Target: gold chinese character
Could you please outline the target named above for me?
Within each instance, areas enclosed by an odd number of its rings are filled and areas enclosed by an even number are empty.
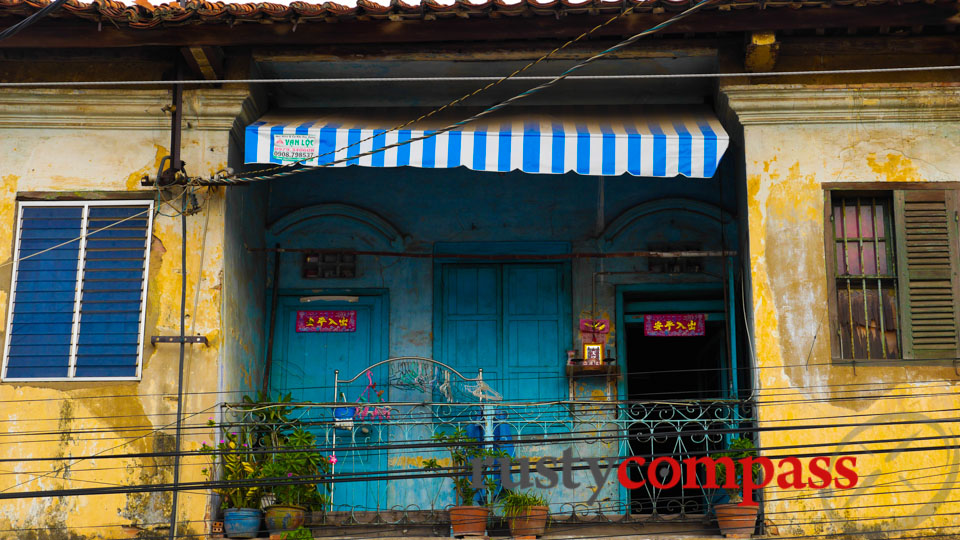
[[[339,321],[340,326],[342,326],[346,327],[348,324],[348,319],[346,318],[340,318]]]
[[[681,321],[677,321],[676,325],[678,330],[686,330],[685,326],[684,325]]]
[[[673,329],[674,323],[673,321],[667,321],[665,324],[666,329],[669,331]]]
[[[697,328],[697,322],[695,321],[689,321],[688,325],[688,329],[691,331],[695,331]]]
[[[663,323],[659,321],[656,321],[653,326],[653,328],[655,331],[659,331],[663,329]]]

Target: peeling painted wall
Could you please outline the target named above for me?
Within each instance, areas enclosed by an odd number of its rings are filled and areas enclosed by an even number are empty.
[[[221,378],[225,400],[237,402],[244,393],[254,393],[261,388],[263,373],[262,361],[265,343],[266,291],[264,287],[268,257],[266,252],[248,249],[264,247],[264,229],[266,218],[266,185],[253,185],[239,188],[227,189],[226,198],[226,225],[224,274],[225,292],[223,306],[223,329],[225,337],[223,355],[228,361],[224,362]]]
[[[106,458],[115,455],[173,450],[179,345],[150,345],[150,336],[179,334],[181,233],[179,218],[166,217],[175,209],[161,204],[153,226],[142,374],[140,382],[0,383],[5,438],[0,445],[0,459],[97,456],[82,460],[9,462],[0,476],[0,490],[37,491],[171,482],[172,470],[170,458]],[[160,109],[171,100],[166,90],[110,91],[98,90],[80,91],[33,90],[0,92],[0,155],[4,155],[0,195],[0,329],[5,329],[11,278],[11,259],[17,195],[36,191],[51,196],[106,197],[116,193],[136,193],[152,199],[157,193],[139,186],[142,174],[155,174],[161,157],[169,152],[169,116]],[[214,415],[222,349],[221,300],[224,260],[224,190],[213,188],[196,194],[203,210],[188,217],[187,254],[187,332],[206,336],[210,346],[188,345],[184,377],[184,450],[194,450],[214,436],[203,424]],[[168,522],[172,498],[170,492],[54,498],[25,498],[0,502],[0,538],[72,539],[128,537],[162,530]],[[226,165],[230,128],[247,93],[236,90],[185,93],[184,160],[192,174],[210,175]],[[180,532],[186,534],[206,532],[207,496],[184,492],[180,498]],[[201,480],[198,460],[184,458],[182,481]]]
[[[908,362],[883,367],[831,365],[827,304],[827,278],[824,260],[823,182],[955,182],[960,165],[960,122],[950,112],[930,115],[925,108],[956,101],[956,87],[924,90],[929,100],[915,96],[913,87],[735,87],[722,89],[743,125],[754,330],[761,426],[819,425],[818,429],[760,432],[760,446],[770,448],[823,443],[825,447],[799,449],[795,453],[863,450],[858,441],[932,437],[928,440],[866,445],[870,448],[897,448],[893,453],[858,455],[857,467],[861,488],[847,491],[766,489],[766,510],[770,533],[782,535],[847,533],[857,535],[875,532],[883,537],[938,534],[938,527],[955,526],[960,509],[957,465],[959,450],[908,452],[911,447],[957,445],[958,428],[954,422],[868,427],[871,422],[912,422],[951,417],[960,403],[957,385],[960,379],[953,367],[913,366]],[[830,123],[816,120],[816,109],[832,114]],[[864,423],[854,427],[821,427],[836,423]],[[790,454],[792,450],[775,450],[774,455]]]

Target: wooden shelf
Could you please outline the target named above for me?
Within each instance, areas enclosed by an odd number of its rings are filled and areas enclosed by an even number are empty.
[[[618,365],[615,359],[606,359],[602,366],[584,366],[581,362],[571,361],[566,364],[566,373],[570,376],[606,376],[618,373]]]

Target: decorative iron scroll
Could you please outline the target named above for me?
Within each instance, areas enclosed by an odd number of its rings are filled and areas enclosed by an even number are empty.
[[[753,424],[754,410],[751,402],[730,400],[690,401],[662,402],[563,401],[544,403],[468,402],[446,403],[391,402],[379,404],[391,408],[390,418],[370,418],[345,430],[336,420],[334,411],[345,403],[284,403],[284,407],[294,407],[294,417],[307,424],[325,449],[336,447],[338,470],[358,470],[375,456],[390,464],[389,471],[400,469],[416,474],[421,468],[401,448],[415,445],[428,447],[433,434],[450,432],[458,428],[479,433],[479,438],[512,452],[516,456],[557,455],[566,447],[578,448],[578,456],[613,457],[667,455],[679,461],[724,449],[731,428],[747,429]],[[707,514],[719,495],[703,488],[662,490],[651,488],[649,484],[631,493],[622,488],[591,505],[575,500],[550,500],[553,519],[567,522],[616,522],[620,523],[698,519]],[[431,491],[432,501],[392,503],[387,494],[400,492],[398,486],[424,480],[393,479],[379,471],[362,481],[373,502],[366,505],[335,503],[328,513],[331,520],[348,524],[440,524],[446,504]],[[224,404],[226,424],[256,421],[247,404]],[[443,449],[428,449],[424,451],[442,455]]]

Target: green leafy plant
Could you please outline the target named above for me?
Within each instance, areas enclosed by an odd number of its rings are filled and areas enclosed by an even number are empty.
[[[208,479],[220,478],[224,480],[279,480],[268,487],[228,488],[215,490],[223,497],[224,508],[259,508],[261,496],[266,493],[275,495],[275,503],[306,507],[312,510],[322,510],[329,502],[329,485],[325,483],[318,489],[317,477],[329,473],[331,463],[316,450],[315,436],[305,429],[299,420],[290,418],[295,408],[284,404],[292,402],[291,394],[280,395],[272,400],[268,394],[258,393],[255,400],[245,395],[240,409],[249,420],[229,430],[216,445],[203,444],[201,451],[211,456],[211,466],[202,470]],[[212,418],[207,424],[216,426]]]
[[[303,526],[301,526],[296,529],[282,533],[281,538],[284,540],[313,540],[313,536],[310,530]]]
[[[725,489],[732,503],[738,503],[742,501],[743,465],[740,460],[745,458],[758,456],[754,443],[749,439],[739,437],[729,440],[727,451],[709,455],[714,461],[724,457],[732,459],[734,467],[734,472],[738,487],[736,488]],[[727,482],[727,467],[718,461],[715,463],[716,483],[721,486]],[[754,462],[751,473],[756,478],[762,474],[762,466]]]
[[[210,457],[210,466],[202,469],[202,473],[209,480],[214,480],[219,477],[221,481],[238,483],[257,479],[260,474],[260,465],[252,447],[252,438],[248,430],[242,428],[237,431],[226,433],[223,438],[213,446],[203,442],[200,451]],[[260,486],[246,486],[240,485],[223,487],[213,490],[221,496],[223,508],[259,508]]]
[[[316,450],[315,436],[304,428],[301,420],[290,418],[295,408],[284,404],[292,403],[292,393],[281,394],[274,398],[260,391],[255,400],[244,395],[242,410],[246,410],[253,419],[256,446],[261,452],[261,462],[260,479],[274,479],[275,483],[265,488],[265,492],[275,496],[274,504],[301,506],[314,510],[322,510],[329,502],[329,484],[322,484],[322,493],[318,488],[319,482],[309,481],[330,471],[330,462]]]
[[[315,480],[318,475],[329,473],[331,463],[316,450],[315,436],[298,426],[289,432],[277,431],[275,451],[261,467],[261,478],[277,481],[267,489],[276,496],[275,504],[322,508],[327,502],[326,495],[318,492],[318,484]]]
[[[455,500],[458,506],[473,506],[478,490],[473,487],[472,482],[473,460],[477,459],[510,457],[504,451],[487,448],[479,443],[476,439],[467,436],[464,429],[457,427],[450,433],[436,433],[431,437],[436,442],[445,445],[450,455],[451,467],[455,469],[466,469],[465,474],[452,477]],[[492,474],[493,468],[488,466],[482,471],[486,494],[486,504],[492,504],[492,496],[496,488],[496,481]],[[443,468],[435,458],[424,460],[423,465],[424,470],[437,470]]]
[[[521,492],[507,491],[500,497],[499,504],[503,510],[505,516],[510,517],[514,517],[522,515],[528,508],[538,506],[548,506],[546,499],[542,494],[533,491]]]

